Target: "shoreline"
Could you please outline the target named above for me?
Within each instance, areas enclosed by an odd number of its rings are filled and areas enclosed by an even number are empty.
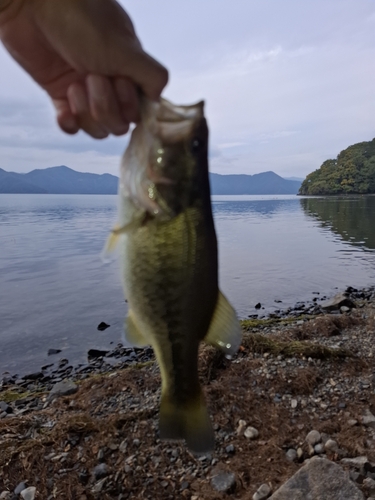
[[[91,347],[86,353],[87,362],[70,363],[68,358],[63,357],[63,352],[59,349],[48,349],[52,351],[50,363],[44,363],[37,371],[12,374],[5,370],[0,376],[0,399],[3,386],[17,386],[31,392],[37,390],[48,391],[52,389],[53,385],[67,378],[74,380],[84,380],[91,374],[109,373],[118,369],[123,369],[154,360],[153,351],[151,347],[140,348],[128,347],[119,342],[116,347],[107,349]],[[313,291],[314,299],[306,301],[297,301],[294,306],[290,306],[282,309],[282,301],[275,299],[273,312],[262,312],[264,308],[260,302],[253,308],[259,312],[253,314],[249,314],[246,319],[240,319],[242,328],[256,328],[273,324],[292,323],[301,318],[306,319],[324,314],[329,308],[324,308],[324,303],[330,300],[328,296]],[[367,287],[358,289],[348,286],[343,293],[348,295],[349,301],[369,299],[375,292],[375,288]],[[334,314],[340,314],[340,308],[332,308]],[[56,358],[61,353],[62,357]]]
[[[240,350],[232,360],[227,360],[213,347],[202,347],[200,354],[200,376],[215,429],[216,448],[211,454],[194,457],[183,443],[160,442],[158,438],[158,412],[160,393],[160,374],[151,349],[118,349],[128,360],[93,353],[92,361],[80,373],[64,361],[58,372],[47,381],[39,377],[3,382],[0,392],[0,498],[12,500],[17,488],[31,489],[38,498],[76,498],[80,500],[141,498],[158,499],[218,500],[227,498],[251,500],[262,488],[270,493],[255,499],[268,498],[303,466],[309,467],[313,456],[327,459],[318,463],[322,466],[336,466],[342,473],[342,488],[347,479],[359,494],[348,498],[370,498],[375,462],[375,289],[349,290],[347,295],[323,306],[307,305],[282,316],[260,320],[251,318],[242,322],[244,336]],[[107,365],[106,357],[116,360],[113,365]],[[313,306],[317,314],[307,314]]]
[[[8,372],[4,372],[0,381],[0,398],[4,387],[16,386],[30,392],[37,391],[50,391],[54,385],[67,378],[75,381],[84,380],[91,375],[108,373],[155,360],[152,348],[147,346],[143,348],[125,347],[122,343],[118,343],[116,347],[109,349],[90,348],[87,352],[87,363],[81,363],[71,364],[67,358],[62,357],[55,361],[51,357],[51,362],[43,365],[38,370],[21,375],[17,374],[13,375]],[[323,314],[330,310],[335,314],[340,314],[340,307],[325,308],[324,303],[332,300],[325,295],[320,296],[320,292],[312,292],[315,297],[310,301],[302,301],[296,302],[295,306],[284,309],[278,309],[262,315],[262,306],[259,302],[254,308],[260,313],[251,314],[245,319],[239,320],[243,329],[254,328],[266,328],[270,325],[292,324],[297,321],[303,321]],[[375,295],[375,288],[368,287],[361,289],[349,287],[342,293],[346,294],[352,303],[357,300],[368,300]],[[275,306],[283,303],[279,300],[275,300]],[[58,348],[55,354],[51,354],[55,358],[60,352]]]

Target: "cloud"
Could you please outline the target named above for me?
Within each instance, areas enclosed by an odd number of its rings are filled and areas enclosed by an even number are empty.
[[[236,0],[235,7],[224,0],[177,2],[173,0],[120,0],[132,16],[144,47],[167,65],[172,77],[164,95],[177,103],[190,103],[204,98],[210,130],[210,169],[222,173],[255,173],[270,169],[284,176],[303,176],[319,167],[324,159],[335,157],[339,151],[356,142],[372,139],[375,134],[375,91],[373,83],[375,78],[375,42],[373,37],[375,18],[375,6],[371,0],[283,0]],[[4,52],[0,50],[0,167],[7,169],[7,165],[18,171],[64,163],[80,170],[115,173],[120,156],[129,138],[113,138],[97,142],[81,134],[73,137],[62,134],[56,126],[51,105],[45,95]]]
[[[102,173],[109,173],[115,175],[119,175],[119,169],[120,159],[119,155],[102,154],[95,151],[74,152],[70,151],[54,149],[45,149],[30,147],[25,147],[18,150],[12,147],[1,147],[1,168],[10,171],[25,173],[35,169],[47,168],[53,166],[66,165],[75,170],[83,172]]]

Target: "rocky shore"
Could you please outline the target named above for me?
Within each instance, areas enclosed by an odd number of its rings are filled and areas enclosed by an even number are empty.
[[[58,359],[58,351],[52,354],[58,361],[42,367],[39,371],[21,376],[4,374],[0,383],[0,499],[108,499],[143,498],[200,500],[230,498],[259,500],[293,498],[360,499],[375,497],[375,289],[357,290],[350,288],[330,300],[322,300],[318,293],[311,303],[297,303],[295,308],[277,311],[264,318],[253,316],[242,322],[244,337],[239,353],[230,362],[211,347],[201,347],[200,372],[216,433],[216,449],[211,455],[193,457],[182,443],[165,443],[158,440],[157,425],[160,378],[152,349],[132,349],[119,345],[111,351],[89,350],[87,364],[72,366],[67,359]]]

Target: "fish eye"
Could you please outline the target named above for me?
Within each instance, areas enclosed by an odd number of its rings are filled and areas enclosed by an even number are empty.
[[[198,152],[201,146],[201,142],[198,138],[194,138],[192,141],[191,147],[193,152]]]

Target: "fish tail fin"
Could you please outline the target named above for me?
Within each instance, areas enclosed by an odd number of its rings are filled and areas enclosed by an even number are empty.
[[[191,451],[197,454],[206,453],[212,451],[214,447],[214,434],[210,418],[208,414],[203,394],[200,390],[196,397],[184,404],[179,404],[173,401],[168,394],[163,395],[161,401],[159,422],[160,438],[163,440],[178,440],[185,439],[188,447]]]

